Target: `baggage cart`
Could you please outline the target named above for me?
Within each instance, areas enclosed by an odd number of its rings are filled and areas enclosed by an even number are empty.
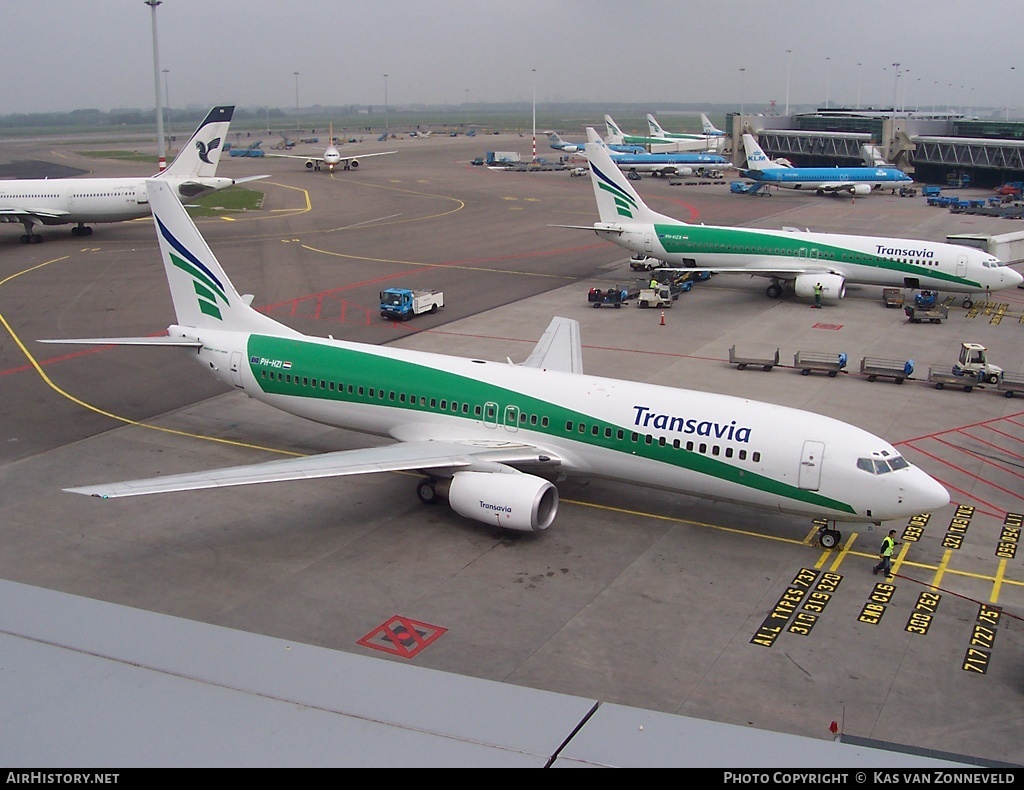
[[[825,372],[831,377],[835,377],[839,371],[846,367],[848,356],[844,353],[832,353],[797,351],[794,357],[794,366],[801,370],[801,375],[809,375],[812,371]]]

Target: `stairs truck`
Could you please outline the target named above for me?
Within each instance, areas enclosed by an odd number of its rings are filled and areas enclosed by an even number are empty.
[[[432,313],[444,306],[444,299],[442,291],[431,289],[419,289],[389,288],[380,292],[380,314],[382,318],[398,320],[408,320],[414,316],[428,312]]]

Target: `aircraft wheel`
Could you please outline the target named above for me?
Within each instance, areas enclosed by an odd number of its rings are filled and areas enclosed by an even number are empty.
[[[425,504],[436,504],[439,498],[435,488],[435,481],[432,479],[423,479],[417,485],[417,495],[421,502]]]
[[[41,243],[42,239],[42,235],[33,235],[29,237],[31,243],[36,244]]]
[[[837,530],[825,529],[819,533],[819,541],[822,547],[828,549],[834,548],[840,542],[841,535]]]
[[[77,236],[82,235],[82,229],[77,226],[75,226],[71,228],[71,233],[73,236]]]
[[[780,297],[782,293],[782,287],[776,283],[771,283],[766,290],[767,297],[775,299]]]
[[[973,301],[969,297],[965,297],[962,303],[962,306],[967,309],[971,309],[973,306]]]
[[[20,238],[20,240],[22,244],[26,244],[31,243],[31,236],[27,234],[23,234]]]

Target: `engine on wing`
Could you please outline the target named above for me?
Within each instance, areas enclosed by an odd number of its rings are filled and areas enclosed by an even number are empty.
[[[845,279],[839,275],[826,273],[824,274],[801,274],[796,277],[794,288],[796,296],[813,298],[815,294],[815,286],[820,283],[822,287],[822,300],[837,301],[845,297]]]
[[[305,163],[305,167],[308,169],[313,169],[315,168],[317,163],[316,160],[310,159]]]
[[[359,167],[359,161],[356,159],[351,159],[348,163],[348,168],[351,169],[355,169]]]
[[[553,521],[558,507],[558,491],[552,483],[535,476],[526,474],[461,471],[454,474],[448,485],[447,495],[450,507],[458,514],[477,521],[519,531],[537,531],[546,529]]]
[[[683,176],[688,176],[693,175],[693,169],[689,167],[683,166],[678,166],[676,169],[676,175]]]
[[[851,192],[854,195],[868,195],[872,190],[871,184],[856,184],[852,185]]]

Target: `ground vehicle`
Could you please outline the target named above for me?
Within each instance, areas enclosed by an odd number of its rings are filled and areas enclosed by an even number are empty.
[[[400,320],[407,320],[416,315],[427,312],[436,312],[439,307],[444,307],[443,291],[431,289],[421,289],[415,290],[400,288],[389,288],[380,292],[380,313],[383,318],[392,318]]]
[[[899,197],[913,197],[917,195],[917,189],[912,187],[904,187],[899,188],[897,192]]]
[[[665,262],[659,259],[642,254],[636,254],[631,257],[630,262],[630,268],[635,271],[649,271],[653,269],[660,268],[667,266]]]
[[[672,307],[673,297],[670,288],[665,285],[659,285],[658,289],[650,288],[642,289],[638,297],[637,306],[641,308],[654,307]]]
[[[904,307],[904,311],[908,319],[911,323],[920,323],[924,322],[939,323],[948,317],[949,312],[948,307],[944,305],[934,304],[930,307],[920,307],[907,304]]]
[[[265,153],[260,147],[263,141],[258,141],[245,148],[232,147],[229,152],[230,157],[264,157]]]
[[[489,165],[495,165],[517,163],[522,160],[521,154],[517,152],[505,151],[488,151],[485,156],[485,162]]]
[[[941,187],[933,185],[922,186],[922,195],[926,197],[935,197],[941,195]]]
[[[887,308],[896,308],[904,306],[904,299],[902,291],[898,288],[883,288],[883,298]]]
[[[926,309],[934,307],[937,301],[937,292],[930,290],[922,290],[920,293],[916,294],[914,300],[917,307]]]
[[[583,177],[589,175],[589,169],[584,167],[575,167],[570,170],[570,177]]]
[[[980,344],[968,342],[962,342],[958,361],[953,367],[954,375],[971,377],[980,383],[998,384],[1002,375],[1002,368],[987,362],[986,355],[986,348]]]

